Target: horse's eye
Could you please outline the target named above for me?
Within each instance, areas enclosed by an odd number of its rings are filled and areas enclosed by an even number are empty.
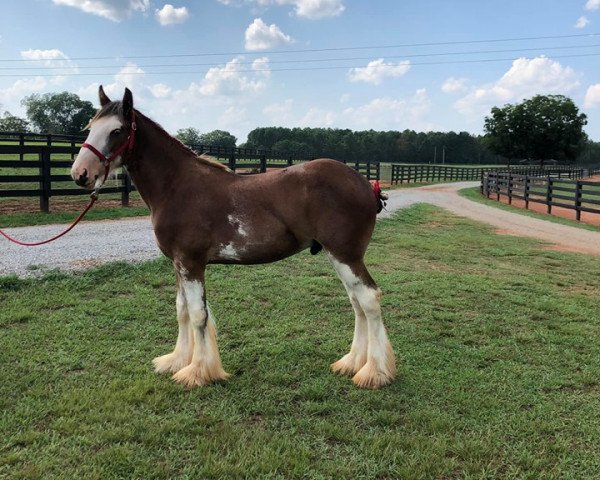
[[[110,133],[111,136],[115,136],[121,133],[121,129],[119,128],[118,128],[114,130]]]

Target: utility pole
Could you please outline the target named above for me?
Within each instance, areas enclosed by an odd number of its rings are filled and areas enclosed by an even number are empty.
[[[442,164],[445,164],[445,151],[446,147],[444,146],[443,145],[442,156]]]
[[[434,149],[434,164],[436,164],[437,158],[437,146],[435,146]]]

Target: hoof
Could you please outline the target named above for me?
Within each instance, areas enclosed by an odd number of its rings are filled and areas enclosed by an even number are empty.
[[[168,354],[157,357],[152,360],[154,367],[155,372],[160,374],[163,373],[174,373],[182,369],[188,365],[191,361],[191,357],[186,358],[185,356],[173,352]]]
[[[377,366],[374,362],[367,362],[354,376],[352,380],[354,384],[361,388],[372,389],[378,389],[391,383],[395,375],[395,371],[385,371]]]
[[[224,371],[220,365],[208,366],[206,364],[198,363],[193,363],[183,368],[173,375],[172,379],[188,388],[205,385],[216,382],[226,380],[231,376]]]
[[[366,363],[366,358],[361,358],[350,352],[343,357],[339,360],[331,364],[330,366],[333,372],[340,375],[351,376],[355,375]]]

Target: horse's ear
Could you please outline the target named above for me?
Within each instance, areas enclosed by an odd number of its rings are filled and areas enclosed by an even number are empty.
[[[131,113],[133,109],[133,99],[132,92],[127,88],[125,88],[125,91],[122,102],[123,110],[123,114],[126,119],[128,119],[131,115]]]
[[[111,102],[111,101],[107,95],[105,93],[102,85],[100,85],[99,88],[99,99],[101,107],[103,107],[109,103]]]

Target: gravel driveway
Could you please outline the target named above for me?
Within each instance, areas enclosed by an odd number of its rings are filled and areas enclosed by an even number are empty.
[[[0,275],[16,274],[21,277],[38,276],[48,269],[58,269],[68,271],[79,270],[115,260],[140,261],[156,258],[159,254],[149,217],[89,222],[83,222],[67,235],[50,244],[36,247],[20,247],[0,238]],[[429,203],[446,209],[455,214],[493,225],[498,229],[499,233],[530,237],[548,242],[558,249],[600,255],[600,233],[563,225],[509,212],[472,201],[459,196],[456,192],[463,188],[477,186],[479,182],[461,182],[390,191],[387,211],[382,213],[382,217],[391,215],[393,211],[418,203]],[[65,225],[46,225],[6,229],[8,234],[25,241],[38,241],[49,237],[64,229]]]

